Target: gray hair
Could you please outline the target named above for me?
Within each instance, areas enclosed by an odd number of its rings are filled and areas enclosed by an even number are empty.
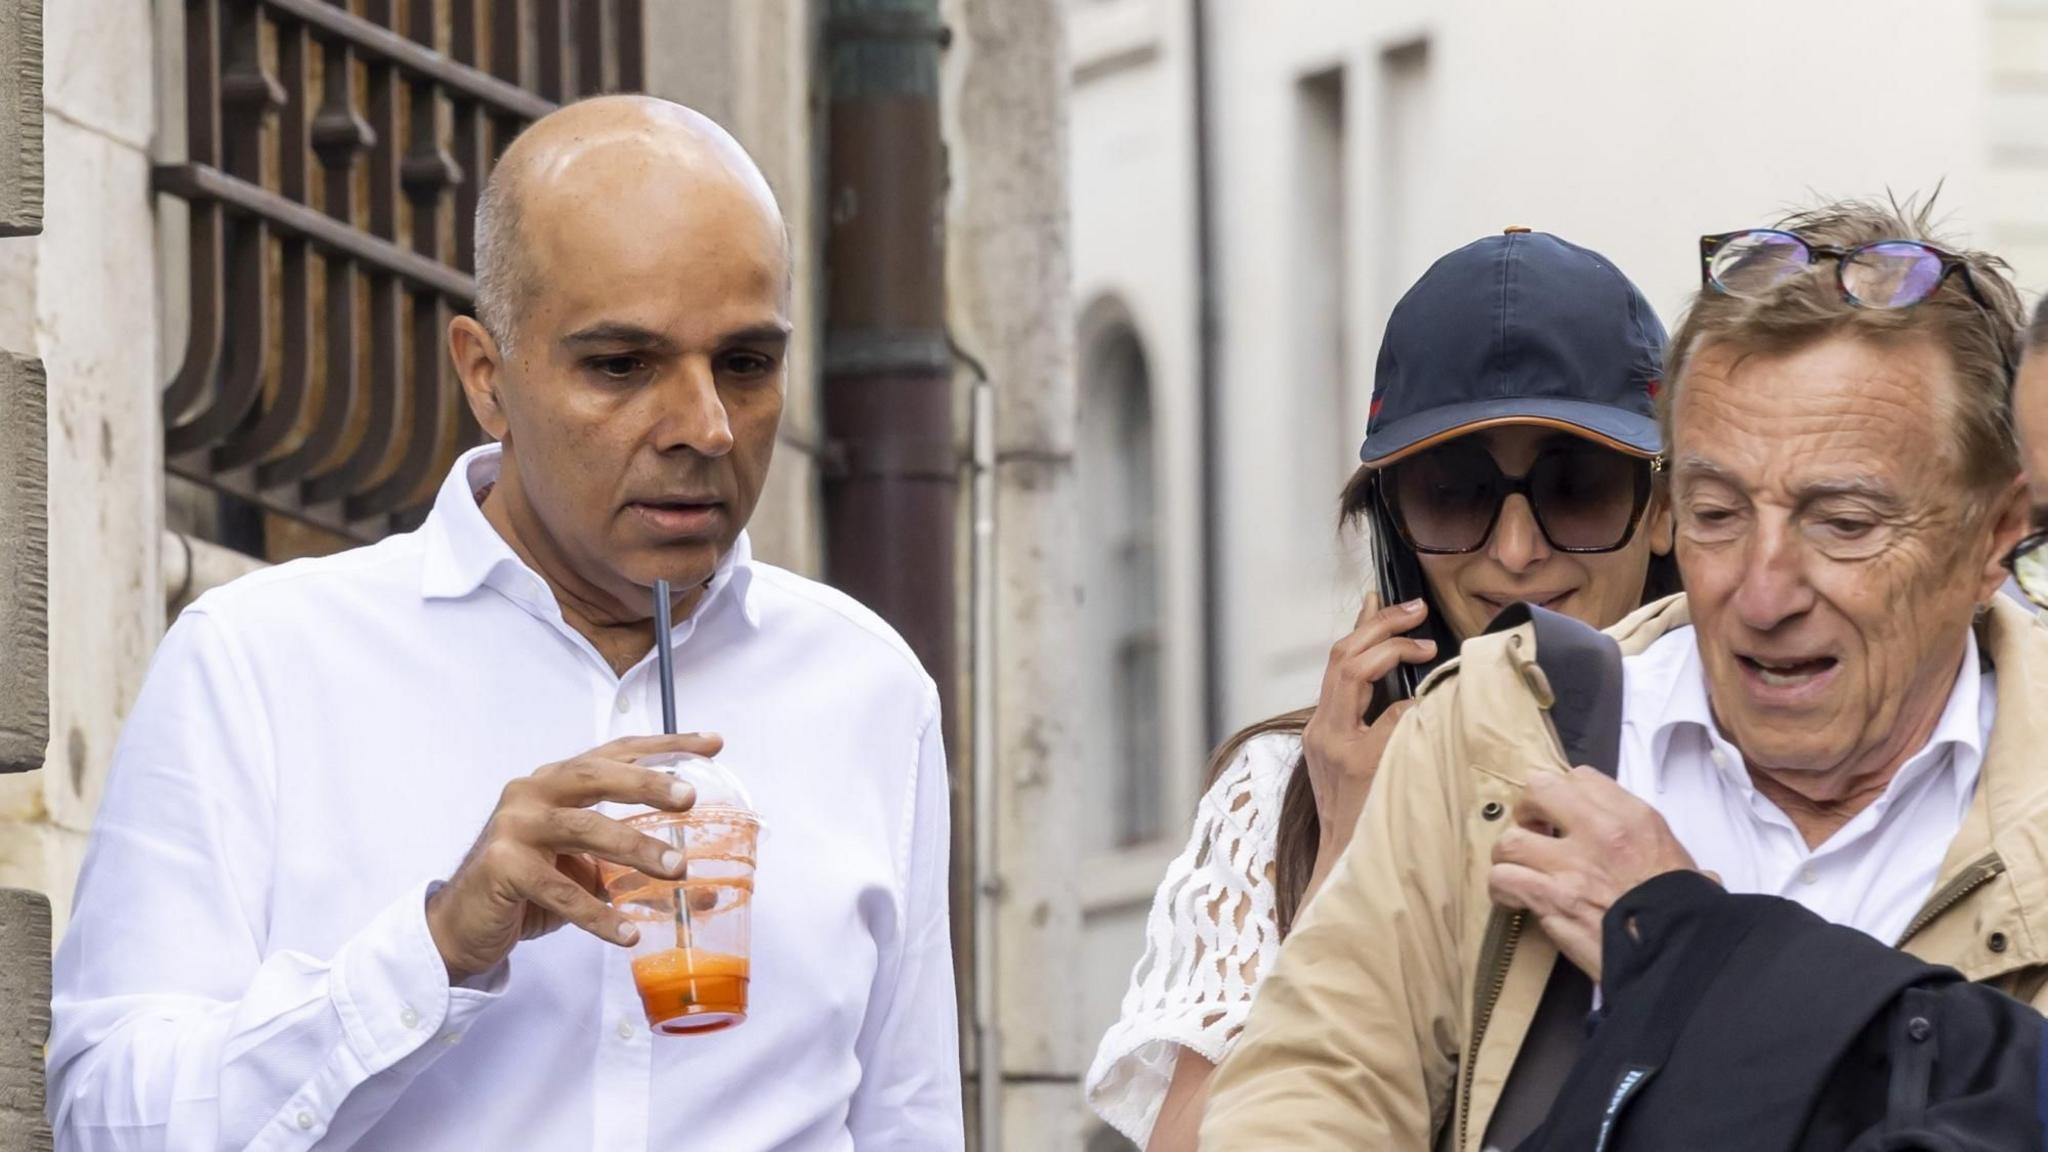
[[[514,177],[500,166],[492,171],[479,198],[475,219],[475,312],[477,320],[498,344],[501,352],[509,354],[514,344],[517,324],[531,291],[528,264],[518,246],[520,215],[518,198],[512,188]]]
[[[2048,353],[2048,295],[2044,295],[2038,302],[2027,332],[2026,343],[2029,350],[2035,354]]]
[[[1666,349],[1666,390],[1659,401],[1665,444],[1673,444],[1672,415],[1688,361],[1699,348],[1711,342],[1764,353],[1792,351],[1833,334],[1844,333],[1881,340],[1921,334],[1945,349],[1955,368],[1956,461],[1966,483],[1982,491],[1996,490],[2020,473],[2020,461],[2011,402],[2013,381],[2006,370],[2020,337],[2024,312],[2003,260],[1991,254],[1950,247],[1932,224],[1933,196],[1924,201],[1838,201],[1784,218],[1774,226],[1813,244],[1845,248],[1889,239],[1914,240],[1940,245],[1957,255],[1985,299],[1980,306],[1960,283],[1947,283],[1921,304],[1901,309],[1864,309],[1845,300],[1836,283],[1832,265],[1821,264],[1755,298],[1741,298],[1709,290],[1698,293]]]

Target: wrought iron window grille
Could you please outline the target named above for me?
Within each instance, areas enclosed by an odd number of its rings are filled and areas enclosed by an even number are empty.
[[[567,99],[643,87],[643,0],[184,0],[186,159],[154,168],[153,187],[190,205],[190,328],[182,364],[163,391],[166,471],[349,541],[368,542],[419,523],[453,458],[481,439],[444,349],[447,321],[474,303],[474,214],[485,175],[517,132]]]

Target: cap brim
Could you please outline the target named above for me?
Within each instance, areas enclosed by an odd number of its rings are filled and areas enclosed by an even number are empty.
[[[1401,419],[1369,434],[1359,453],[1362,462],[1370,467],[1382,467],[1456,437],[1491,427],[1530,426],[1549,428],[1581,437],[1626,454],[1652,458],[1662,451],[1661,433],[1654,419],[1599,403],[1559,398],[1517,397],[1442,406]]]

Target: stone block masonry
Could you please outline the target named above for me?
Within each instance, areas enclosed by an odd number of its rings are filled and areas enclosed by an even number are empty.
[[[0,350],[0,772],[41,768],[48,740],[46,593],[47,589],[45,381],[41,363]]]
[[[42,0],[0,0],[0,237],[33,235],[40,231],[43,201],[42,162]]]
[[[41,894],[0,888],[0,1007],[0,1087],[0,1148],[12,1152],[51,1152],[52,1138],[44,1122],[43,1062],[49,1026],[51,920],[49,903]]]

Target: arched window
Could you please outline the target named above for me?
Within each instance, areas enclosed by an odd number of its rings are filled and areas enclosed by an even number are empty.
[[[1077,439],[1077,476],[1081,511],[1084,739],[1091,761],[1091,845],[1098,848],[1125,847],[1154,840],[1165,830],[1160,733],[1160,612],[1156,564],[1157,536],[1151,384],[1146,357],[1137,333],[1126,319],[1099,325],[1084,344]]]

